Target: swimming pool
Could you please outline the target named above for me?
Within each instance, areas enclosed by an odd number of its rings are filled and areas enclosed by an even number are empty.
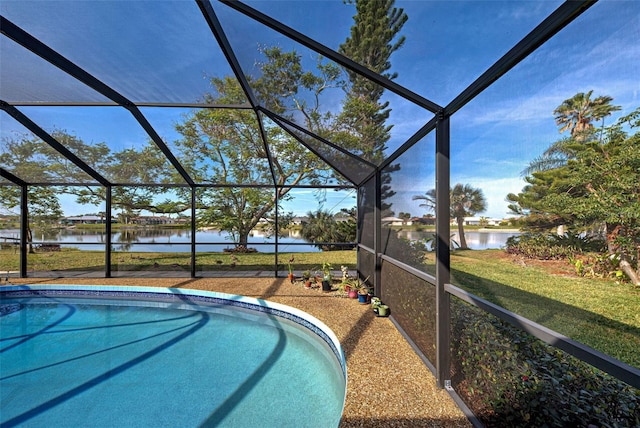
[[[347,377],[343,352],[335,335],[320,321],[297,309],[266,301],[228,294],[179,289],[161,289],[142,287],[95,287],[49,285],[4,287],[0,288],[0,425],[5,426],[84,426],[101,427],[124,426],[182,427],[199,426],[240,427],[333,427],[338,426],[344,404]]]

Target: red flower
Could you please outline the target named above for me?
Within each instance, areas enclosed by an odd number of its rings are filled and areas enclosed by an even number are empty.
[[[528,376],[524,375],[522,377],[522,381],[525,382],[529,380]]]

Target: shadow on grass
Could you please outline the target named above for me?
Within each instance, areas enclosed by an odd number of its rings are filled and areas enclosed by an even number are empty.
[[[640,328],[618,321],[590,311],[549,298],[452,268],[452,283],[465,290],[506,309],[602,352],[635,367],[640,367],[640,355],[636,354],[640,346]]]

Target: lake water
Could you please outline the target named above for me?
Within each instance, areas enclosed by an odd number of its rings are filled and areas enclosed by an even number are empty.
[[[121,229],[113,234],[112,239],[113,250],[117,251],[190,252],[191,234],[190,230],[158,228]],[[75,229],[61,229],[45,235],[36,233],[34,244],[47,243],[58,243],[65,247],[73,247],[83,250],[104,250],[105,233]],[[472,249],[498,249],[504,247],[508,238],[521,233],[508,230],[492,230],[488,231],[470,231],[465,233],[468,246]],[[234,246],[229,234],[225,232],[212,230],[202,230],[196,232],[196,252],[221,252],[226,249]],[[290,231],[287,235],[278,238],[279,252],[316,252],[320,250],[303,239],[297,231]],[[249,238],[249,245],[255,248],[260,252],[275,252],[275,238],[266,236],[256,231]],[[433,231],[415,231],[400,231],[400,236],[414,241],[428,239],[433,235]],[[19,230],[0,230],[0,242],[3,242],[2,237],[19,238]],[[458,233],[453,233],[452,238],[455,242],[459,242]]]
[[[520,232],[511,230],[485,230],[479,231],[476,230],[472,231],[465,231],[464,234],[469,248],[477,250],[493,249],[505,248],[507,239],[512,236],[516,236],[521,234]],[[430,239],[434,231],[400,231],[400,236],[410,240],[415,241]],[[454,227],[452,227],[452,234],[451,239],[459,244],[459,233],[454,232]]]

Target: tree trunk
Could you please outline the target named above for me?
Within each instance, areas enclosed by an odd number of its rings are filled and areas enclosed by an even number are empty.
[[[33,245],[33,235],[31,227],[27,227],[27,233],[28,249],[28,253],[31,254],[35,253]]]
[[[619,247],[614,242],[617,237],[620,233],[622,226],[620,225],[606,223],[606,230],[607,246],[609,254],[619,256],[620,258],[620,269],[630,280],[634,286],[640,286],[640,261],[639,264],[637,272],[628,260],[628,256],[623,251],[619,251]],[[638,248],[638,255],[640,255],[640,248]]]
[[[622,257],[620,263],[620,267],[623,272],[628,276],[634,286],[640,286],[640,276],[638,272],[634,270],[632,265],[628,261],[626,257]]]
[[[457,221],[458,227],[458,232],[460,244],[460,249],[468,249],[467,243],[465,238],[463,225],[464,223],[464,218],[459,218],[455,221]]]
[[[238,232],[238,239],[237,248],[244,248],[244,249],[248,248],[248,238],[250,233],[250,229],[241,228]]]

